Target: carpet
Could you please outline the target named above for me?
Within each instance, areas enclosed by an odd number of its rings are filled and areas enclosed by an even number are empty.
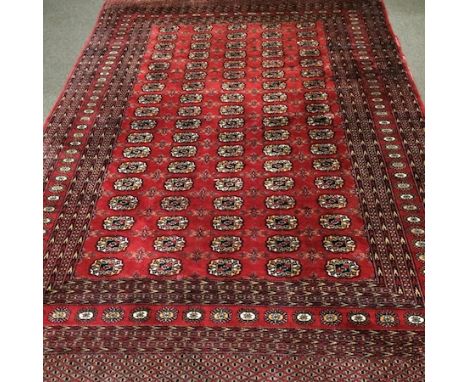
[[[380,0],[260,0],[233,2],[214,0],[107,0],[54,108],[44,124],[44,380],[57,381],[424,381],[424,330],[424,109]]]

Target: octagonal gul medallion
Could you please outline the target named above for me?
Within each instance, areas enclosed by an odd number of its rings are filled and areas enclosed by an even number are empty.
[[[118,172],[126,174],[138,173],[142,173],[146,170],[147,166],[146,162],[136,161],[134,162],[124,162],[120,164],[118,168]]]
[[[225,231],[232,230],[237,230],[241,228],[243,224],[243,220],[242,217],[233,215],[228,215],[226,216],[216,216],[213,218],[213,222],[212,224],[214,229],[219,230]]]
[[[265,200],[265,204],[267,208],[272,209],[290,209],[294,207],[296,203],[294,198],[288,195],[274,195],[267,197]]]
[[[339,230],[349,228],[351,224],[351,220],[348,216],[339,214],[332,214],[328,215],[322,215],[320,218],[320,223],[322,227],[328,229]]]
[[[133,217],[129,216],[110,216],[105,219],[103,223],[103,228],[107,230],[126,230],[131,229],[135,221]]]
[[[242,238],[235,236],[220,236],[216,237],[212,240],[211,247],[213,251],[221,253],[229,253],[234,252],[240,250],[242,243]]]
[[[267,247],[270,251],[278,253],[287,252],[293,252],[299,249],[300,243],[299,239],[295,236],[283,235],[276,235],[268,238],[266,243]]]
[[[291,277],[298,276],[301,272],[301,265],[299,261],[295,259],[289,258],[277,258],[268,261],[267,266],[267,271],[268,275],[275,277]]]
[[[173,141],[177,143],[191,143],[196,142],[199,138],[199,134],[194,132],[182,132],[178,133],[174,133],[173,136]]]
[[[185,191],[190,190],[193,186],[193,180],[190,178],[183,177],[181,178],[170,178],[165,181],[164,186],[166,190],[171,191]]]
[[[355,261],[348,259],[334,259],[327,261],[326,268],[327,274],[332,277],[339,278],[353,278],[359,276],[360,271],[360,267]]]
[[[197,147],[195,146],[176,146],[172,148],[171,149],[171,156],[176,158],[180,158],[191,157],[195,156],[197,152]]]
[[[192,161],[175,161],[177,162],[173,162],[169,163],[168,168],[168,172],[173,173],[183,173],[181,174],[190,173],[194,171],[195,171],[196,166],[194,162]]]
[[[131,123],[131,128],[135,130],[145,130],[152,129],[157,126],[157,122],[153,120],[136,120]]]
[[[208,269],[208,273],[215,276],[226,277],[239,275],[242,269],[241,263],[239,260],[235,259],[223,258],[225,259],[216,259],[209,262]]]
[[[264,162],[264,168],[266,171],[273,172],[283,172],[292,170],[292,162],[288,160],[269,160]]]
[[[338,253],[346,253],[354,251],[356,247],[355,241],[351,237],[347,236],[330,235],[323,238],[323,245],[325,249],[331,252]]]
[[[336,145],[334,144],[325,143],[321,144],[312,144],[310,148],[312,154],[317,155],[328,155],[335,154],[337,150]]]
[[[243,170],[244,168],[244,162],[239,160],[225,160],[217,163],[216,169],[218,172],[227,173],[238,172]]]
[[[176,275],[180,273],[182,269],[182,264],[180,260],[173,258],[167,257],[169,258],[159,258],[152,261],[149,267],[149,274],[157,276],[171,276]]]
[[[347,203],[347,200],[345,196],[341,195],[335,195],[323,194],[325,195],[320,195],[318,198],[318,202],[320,206],[327,209],[331,209],[335,208],[337,209],[346,207]]]
[[[123,260],[116,258],[103,258],[94,261],[91,265],[89,271],[91,275],[98,276],[111,276],[119,274],[123,268]]]
[[[161,208],[167,211],[181,211],[187,209],[189,205],[189,199],[183,196],[170,196],[163,198],[161,201]]]
[[[275,191],[284,191],[292,189],[294,186],[294,179],[290,177],[270,177],[265,179],[264,183],[264,187],[268,190]]]
[[[226,196],[224,197],[219,197],[215,199],[214,198],[213,204],[216,209],[221,210],[237,210],[241,208],[243,204],[243,200],[241,197],[235,196]]]
[[[295,216],[289,215],[271,215],[266,217],[266,224],[267,228],[274,230],[292,230],[296,228],[297,228],[298,222],[297,218]]]
[[[218,135],[218,140],[221,142],[239,142],[243,140],[245,136],[246,135],[242,132],[238,131],[235,131],[231,132],[220,132]]]
[[[131,210],[136,208],[138,204],[138,200],[135,196],[131,195],[123,195],[119,196],[116,196],[111,198],[109,202],[109,208],[113,210],[119,211],[120,210]]]
[[[148,132],[144,132],[142,133],[132,133],[128,135],[127,140],[130,143],[136,143],[134,144],[141,143],[148,143],[152,141],[153,139],[153,134]]]
[[[158,228],[162,230],[182,230],[188,227],[188,219],[184,216],[163,216],[158,219],[157,224]]]
[[[125,148],[123,152],[124,157],[127,158],[142,158],[150,156],[151,150],[149,147],[145,146],[140,146],[142,147],[133,147]]]
[[[281,156],[290,155],[292,150],[290,145],[286,144],[274,144],[270,145],[266,145],[263,150],[265,155],[270,156]]]
[[[185,244],[185,238],[178,236],[160,236],[155,239],[154,243],[154,247],[157,251],[162,252],[175,252],[180,251],[184,248]]]
[[[128,178],[123,178],[119,179],[114,182],[114,188],[119,191],[132,191],[137,190],[142,187],[143,182],[141,178],[135,177],[132,177]]]
[[[322,177],[317,177],[315,180],[315,185],[320,189],[338,189],[343,187],[344,185],[344,179],[340,176],[320,176]]]
[[[139,97],[138,99],[138,103],[143,104],[158,103],[161,101],[162,97],[162,96],[158,94],[154,94],[152,95],[144,95]],[[158,63],[158,65],[161,65],[165,63],[163,63]],[[153,66],[156,66],[156,64],[153,64]]]
[[[242,189],[243,187],[243,182],[242,178],[221,178],[219,179],[215,179],[215,188],[220,191],[238,191]]]
[[[120,252],[125,250],[128,246],[129,241],[127,237],[121,236],[107,236],[99,238],[99,239],[96,245],[96,249],[101,252]]]
[[[266,130],[264,133],[264,139],[268,141],[281,141],[286,140],[289,138],[290,134],[288,130],[280,129],[276,129],[278,130]],[[269,153],[273,150],[268,149],[267,152]],[[265,153],[266,155],[270,155],[266,153]]]
[[[340,169],[340,163],[338,159],[332,158],[325,158],[323,159],[317,159],[313,161],[313,166],[316,170],[321,171],[336,171]]]
[[[322,140],[331,139],[334,137],[334,133],[333,130],[329,129],[315,129],[309,131],[309,137],[313,140]]]

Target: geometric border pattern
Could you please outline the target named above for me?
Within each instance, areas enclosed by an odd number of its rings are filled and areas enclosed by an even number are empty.
[[[401,357],[395,356],[375,357],[311,355],[257,354],[204,354],[200,353],[186,354],[171,353],[129,354],[101,354],[62,354],[45,356],[44,379],[50,382],[109,380],[118,380],[171,382],[175,380],[188,381],[203,381],[209,376],[221,382],[236,381],[234,382],[277,380],[295,382],[308,382],[312,380],[319,382],[343,381],[358,382],[419,382],[424,380],[423,369],[419,366],[424,363],[421,355]]]

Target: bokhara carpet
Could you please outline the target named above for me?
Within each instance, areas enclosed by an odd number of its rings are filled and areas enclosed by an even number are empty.
[[[377,0],[309,0],[195,1],[107,0],[63,91],[45,124],[44,271],[45,381],[423,381],[424,318],[423,108],[387,18],[383,3]]]

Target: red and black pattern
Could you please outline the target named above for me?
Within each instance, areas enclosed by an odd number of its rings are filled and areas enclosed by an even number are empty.
[[[45,128],[44,269],[47,372],[54,381],[53,361],[66,362],[61,354],[93,353],[116,353],[108,361],[130,366],[132,362],[155,363],[150,356],[141,362],[139,351],[193,353],[220,348],[216,358],[232,364],[241,352],[298,354],[294,360],[274,359],[278,371],[289,362],[301,362],[312,370],[316,362],[333,365],[327,355],[341,357],[348,367],[364,352],[376,360],[368,364],[356,363],[368,380],[386,380],[378,357],[414,357],[410,365],[417,370],[411,377],[421,381],[424,320],[423,110],[380,1],[372,0],[324,1],[215,2],[107,0],[93,32]],[[392,380],[404,380],[404,370],[396,367],[388,372]],[[218,378],[216,373],[196,375],[187,371],[186,378]],[[125,351],[135,353],[131,360],[117,354]],[[167,358],[167,367],[174,367],[175,358]],[[82,358],[94,364],[98,358]],[[261,379],[262,373],[247,374]]]

